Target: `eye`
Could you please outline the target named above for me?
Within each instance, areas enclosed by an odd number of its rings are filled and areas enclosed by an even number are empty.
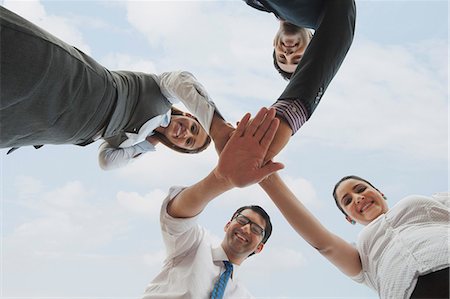
[[[193,142],[193,139],[192,138],[188,138],[185,143],[187,147],[188,146],[191,146]]]
[[[281,53],[278,57],[278,62],[282,63],[286,63],[286,59],[284,55],[282,54]]]
[[[354,190],[358,193],[360,193],[366,190],[366,186],[362,185],[358,185],[356,189]]]
[[[257,235],[262,235],[262,233],[263,231],[261,227],[255,224],[256,225],[252,225],[251,228],[252,232]]]
[[[194,135],[195,134],[198,132],[198,128],[196,124],[193,124],[191,127],[191,131]]]
[[[348,197],[343,198],[342,202],[344,206],[346,206],[350,204],[352,200],[350,196],[346,196]]]

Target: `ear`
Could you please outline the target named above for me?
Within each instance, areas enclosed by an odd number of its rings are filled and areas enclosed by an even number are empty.
[[[356,221],[352,219],[348,216],[345,217],[348,222],[353,225],[356,224]]]
[[[228,221],[224,228],[224,231],[225,233],[228,229],[231,223],[231,221]]]
[[[261,242],[257,247],[254,252],[256,254],[260,253],[263,249],[265,244]]]

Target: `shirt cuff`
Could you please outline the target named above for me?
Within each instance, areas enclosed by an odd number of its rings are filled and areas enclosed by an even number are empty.
[[[286,120],[292,130],[292,135],[294,135],[308,119],[308,114],[307,110],[302,103],[297,100],[279,100],[271,106],[276,109],[277,116],[282,118]]]

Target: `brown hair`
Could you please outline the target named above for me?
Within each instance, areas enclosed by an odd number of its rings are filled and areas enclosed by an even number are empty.
[[[204,144],[198,148],[196,149],[188,149],[180,147],[172,143],[164,134],[154,131],[154,133],[153,137],[154,137],[160,142],[169,148],[173,150],[178,152],[183,153],[193,154],[201,152],[207,148],[211,142],[211,138],[212,137],[208,136],[207,137]],[[196,121],[199,122],[197,118],[178,109],[174,107],[171,107],[171,115],[180,115],[187,116],[192,118]]]
[[[265,221],[266,223],[264,230],[264,235],[262,240],[261,243],[265,244],[271,235],[272,231],[272,224],[270,218],[270,217],[266,211],[261,207],[257,205],[246,205],[248,206],[243,206],[236,210],[233,214],[230,220],[231,222],[236,216],[236,215],[243,211],[248,209],[253,211],[260,215]],[[249,257],[255,254],[255,252],[253,252],[247,257]]]
[[[368,181],[367,180],[355,175],[347,175],[349,176],[345,176],[338,181],[335,185],[333,189],[332,195],[333,195],[335,202],[337,206],[345,216],[348,216],[342,207],[339,205],[336,193],[337,188],[341,185],[340,184],[347,180],[352,179],[358,180],[366,183],[370,186],[376,190],[381,193],[381,192]]]
[[[279,73],[282,77],[284,79],[288,81],[290,80],[293,74],[294,73],[287,72],[281,69],[276,58],[275,48],[273,51],[273,63],[275,68]],[[296,26],[301,33],[303,38],[303,42],[309,43],[311,40],[313,36],[312,32],[306,28],[302,27],[299,27],[293,24],[290,25],[295,26]]]

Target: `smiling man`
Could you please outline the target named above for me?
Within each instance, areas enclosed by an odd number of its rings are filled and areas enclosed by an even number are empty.
[[[291,81],[273,106],[277,111],[277,116],[281,122],[275,139],[269,150],[267,160],[271,159],[286,145],[289,140],[311,116],[319,103],[329,84],[335,75],[344,59],[352,43],[354,34],[356,11],[354,0],[245,0],[247,4],[254,8],[274,14],[279,21],[279,29],[274,39],[274,50],[273,54],[274,66],[284,78]],[[311,29],[315,31],[313,37]]]
[[[264,164],[264,158],[278,126],[278,121],[275,117],[275,110],[263,108],[250,123],[248,113],[242,120],[220,155],[218,164],[211,173],[202,180],[187,188],[173,187],[162,205],[160,218],[162,234],[166,247],[167,256],[161,273],[150,283],[145,292],[144,299],[159,298],[251,298],[250,292],[237,280],[238,267],[251,255],[260,253],[271,234],[272,228],[269,216],[261,207],[252,205],[239,208],[224,226],[225,236],[219,247],[214,245],[213,238],[206,229],[197,224],[198,217],[208,203],[221,194],[234,187],[241,187],[258,182],[271,173],[283,168],[282,164],[271,162]]]

